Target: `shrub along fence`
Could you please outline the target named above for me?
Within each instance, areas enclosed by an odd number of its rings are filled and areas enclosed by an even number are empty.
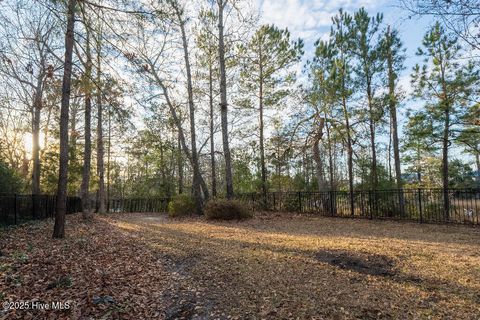
[[[280,211],[314,213],[326,216],[377,219],[391,219],[438,223],[459,223],[480,225],[480,189],[448,189],[448,201],[445,206],[444,189],[404,189],[400,190],[354,191],[352,195],[347,191],[311,192],[271,192],[266,195],[256,193],[242,194],[237,195],[238,199],[248,203],[256,210]]]
[[[54,217],[56,206],[56,196],[48,195],[31,195],[9,194],[0,194],[0,225],[6,226],[20,224],[28,221],[45,219]],[[69,214],[81,211],[81,202],[79,197],[67,197],[67,214]]]

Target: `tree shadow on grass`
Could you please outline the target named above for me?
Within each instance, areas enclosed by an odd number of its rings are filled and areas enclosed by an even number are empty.
[[[391,239],[398,240],[416,241],[434,244],[456,244],[480,247],[480,228],[470,226],[438,224],[422,224],[414,222],[404,221],[376,220],[344,218],[338,217],[334,218],[308,214],[262,212],[257,214],[256,219],[263,221],[260,225],[256,221],[226,222],[215,222],[215,224],[227,227],[233,226],[258,231],[299,236],[344,237],[385,240]],[[472,255],[480,255],[480,250],[472,250]]]
[[[328,270],[334,274],[328,280],[333,282],[337,281],[349,286],[341,278],[347,278],[353,281],[366,281],[372,276],[381,281],[411,286],[433,295],[440,292],[444,297],[439,299],[446,299],[453,298],[468,301],[476,305],[480,304],[480,298],[475,288],[461,285],[457,282],[446,281],[432,276],[418,276],[413,273],[401,271],[402,263],[400,256],[395,257],[379,255],[373,256],[369,253],[352,250],[339,250],[334,248],[326,250],[292,248],[278,243],[256,243],[232,237],[228,238],[216,237],[201,231],[189,232],[175,228],[176,221],[167,224],[141,225],[144,229],[130,232],[142,234],[144,245],[151,246],[160,259],[167,261],[172,264],[174,270],[179,269],[195,283],[214,283],[218,280],[215,274],[200,273],[195,272],[198,265],[208,265],[234,269],[233,264],[241,264],[249,258],[249,252],[264,252],[269,253],[257,268],[265,268],[265,264],[271,264],[276,267],[283,265],[282,273],[288,274],[288,270],[295,271],[295,263],[299,262],[306,263],[312,271],[319,269]],[[293,236],[318,235],[318,232],[296,233],[297,229],[292,232],[274,224],[258,227],[247,222],[237,223],[230,223],[216,222],[211,226],[222,228],[228,233],[232,228],[261,233],[285,234]],[[343,232],[329,228],[328,236],[347,237],[365,235],[365,232]],[[228,275],[232,284],[248,283],[248,275],[242,272]],[[272,262],[267,260],[273,256],[294,257],[291,261]],[[161,238],[161,244],[164,250],[152,245],[157,237]],[[207,296],[214,301],[223,298],[219,293]],[[410,240],[410,235],[399,239]],[[385,295],[383,299],[390,300],[389,295]],[[165,254],[165,252],[177,252],[174,254]],[[278,275],[271,273],[270,277]],[[394,304],[399,301],[389,301]]]

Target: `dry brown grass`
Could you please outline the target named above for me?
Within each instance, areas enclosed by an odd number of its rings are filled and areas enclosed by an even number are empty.
[[[58,242],[50,240],[51,223],[22,227],[2,235],[0,266],[0,291],[5,299],[72,300],[74,308],[66,312],[57,311],[39,314],[62,318],[139,318],[151,319],[230,318],[361,319],[480,319],[480,229],[467,227],[325,218],[305,215],[279,214],[258,215],[254,219],[238,222],[210,222],[198,217],[176,220],[153,214],[119,214],[106,217],[96,217],[93,223],[86,224],[76,217],[69,217],[68,230],[69,238]],[[71,287],[46,289],[47,283],[66,273],[72,281]],[[93,295],[108,295],[115,299],[115,305],[95,305],[91,302]],[[18,252],[26,252],[27,258],[20,262]],[[28,318],[25,313],[16,312],[17,318]],[[21,282],[10,280],[17,276],[23,277]],[[11,312],[4,315],[15,317]]]

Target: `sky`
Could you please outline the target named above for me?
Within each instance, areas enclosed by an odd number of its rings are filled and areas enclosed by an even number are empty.
[[[372,16],[379,12],[384,13],[384,23],[399,30],[401,38],[407,50],[406,70],[402,74],[400,82],[404,90],[409,91],[410,72],[418,59],[415,55],[417,48],[421,45],[421,41],[429,26],[432,22],[431,18],[426,17],[418,18],[419,17],[409,18],[409,12],[403,9],[399,0],[390,1],[384,0],[338,0],[334,1],[318,0],[256,0],[256,6],[261,12],[261,23],[274,24],[282,28],[288,28],[294,38],[302,38],[305,43],[305,58],[308,59],[312,57],[314,50],[314,42],[319,39],[326,39],[330,31],[332,17],[342,8],[351,14],[363,6]]]
[[[319,39],[328,39],[332,23],[331,18],[336,14],[340,8],[351,14],[363,6],[372,17],[378,13],[384,13],[384,24],[399,30],[399,34],[406,50],[405,69],[400,76],[399,85],[408,97],[411,92],[410,77],[413,68],[421,59],[414,54],[421,45],[423,37],[434,22],[433,17],[411,17],[411,13],[401,6],[401,0],[329,0],[256,0],[255,6],[261,13],[261,23],[274,24],[281,28],[288,28],[293,38],[303,38],[305,46],[305,53],[304,60],[312,58],[314,53],[314,43]],[[399,131],[401,137],[403,124],[407,121],[405,114],[408,109],[416,109],[423,106],[421,102],[410,99],[406,99],[398,110],[400,126]],[[452,157],[472,160],[468,157],[458,148],[452,148]],[[382,136],[378,139],[386,144],[388,137]]]

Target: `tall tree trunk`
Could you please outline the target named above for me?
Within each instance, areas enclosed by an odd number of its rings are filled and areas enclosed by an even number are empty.
[[[480,185],[480,153],[477,151],[476,150],[475,157],[476,163],[476,167],[477,171],[476,178],[477,187],[479,187]],[[478,151],[480,146],[480,145],[478,145],[477,148]]]
[[[209,64],[209,99],[210,115],[209,113],[210,119],[210,146],[211,168],[211,178],[212,196],[215,198],[217,195],[216,169],[215,152],[214,129],[214,115],[213,92],[213,69],[212,62],[210,59]]]
[[[42,99],[40,92],[40,88],[37,87],[35,94],[33,110],[32,125],[32,158],[33,162],[32,177],[32,203],[34,215],[36,216],[38,211],[38,201],[37,196],[40,192],[40,147],[39,142],[41,113]]]
[[[345,95],[342,98],[342,103],[345,120],[346,124],[347,144],[347,160],[348,172],[349,188],[350,208],[350,212],[353,217],[354,213],[354,207],[353,174],[353,150],[350,127],[348,111],[347,108]]]
[[[82,175],[81,191],[81,195],[83,214],[83,219],[90,219],[92,218],[91,214],[89,188],[91,169],[91,154],[92,150],[91,143],[91,111],[92,107],[91,100],[92,99],[91,88],[92,62],[90,42],[90,33],[87,26],[86,39],[86,58],[84,80],[85,90],[84,133],[85,142],[84,145],[84,151]]]
[[[176,3],[175,6],[176,13],[179,21],[182,38],[184,56],[187,79],[187,87],[190,122],[191,151],[193,174],[193,193],[195,204],[196,214],[200,215],[203,214],[203,203],[201,191],[200,170],[196,142],[195,117],[195,108],[193,98],[193,90],[191,72],[191,68],[189,59],[188,46],[185,28],[185,22],[179,9]]]
[[[388,45],[387,61],[388,67],[389,98],[389,108],[391,119],[392,140],[393,144],[394,158],[395,174],[397,186],[399,189],[402,188],[401,165],[400,159],[399,142],[398,132],[397,113],[396,109],[397,105],[395,90],[395,81],[396,75],[393,69],[393,58],[391,49]]]
[[[445,118],[444,123],[443,141],[442,154],[442,177],[443,187],[444,209],[444,218],[448,221],[450,217],[450,212],[449,189],[449,167],[448,150],[450,142],[449,138],[450,132],[450,103],[448,95],[447,84],[445,77],[444,62],[440,61],[441,76],[442,88],[442,106],[445,108],[444,113]]]
[[[421,154],[419,146],[417,146],[416,163],[416,169],[417,177],[419,184],[419,186],[421,186],[422,180],[421,159]]]
[[[320,143],[322,139],[323,135],[323,131],[325,123],[325,119],[320,117],[319,122],[317,127],[317,131],[315,135],[313,147],[313,156],[315,163],[316,175],[318,187],[318,192],[325,192],[327,188],[324,177],[323,167],[324,167],[322,158],[320,154]]]
[[[188,160],[193,168],[193,162],[190,150],[188,148],[182,126],[181,120],[177,112],[175,107],[170,99],[169,93],[167,88],[163,82],[163,81],[155,71],[154,67],[151,62],[147,61],[150,68],[151,68],[152,74],[160,88],[162,89],[164,97],[168,106],[173,119],[173,121],[178,131],[178,139],[185,154]],[[209,192],[207,186],[203,177],[200,172],[199,178],[201,187],[205,199],[209,199]]]
[[[69,108],[71,85],[72,59],[74,40],[74,32],[75,12],[76,0],[68,0],[67,27],[65,37],[65,47],[64,70],[62,85],[62,93],[60,117],[60,150],[59,173],[55,221],[53,235],[54,238],[62,238],[66,235],[64,229],[65,223],[65,218],[67,207],[67,190],[68,168],[68,130]]]
[[[219,51],[220,84],[221,101],[220,105],[221,109],[221,123],[222,131],[223,149],[225,160],[225,171],[226,185],[227,199],[231,199],[234,195],[232,169],[231,158],[228,135],[227,97],[226,78],[225,52],[224,35],[224,26],[223,15],[226,2],[225,0],[217,0],[219,12],[218,13],[218,21],[219,43],[218,51]]]
[[[39,142],[40,138],[40,125],[41,117],[42,99],[41,94],[38,89],[35,95],[33,108],[32,127],[32,158],[33,162],[32,179],[32,194],[37,196],[40,192],[40,146]]]
[[[334,169],[335,171],[332,150],[332,144],[330,134],[330,127],[327,123],[326,128],[327,138],[328,142],[327,147],[328,145],[329,168],[330,191],[335,191],[335,186]],[[326,119],[326,114],[325,117]]]
[[[328,149],[329,169],[330,191],[329,195],[330,203],[330,212],[335,215],[337,211],[336,204],[336,195],[335,190],[336,192],[335,170],[335,165],[336,165],[332,149],[332,141],[330,135],[330,126],[327,122],[326,127],[326,128],[328,143]],[[325,119],[327,119],[327,114],[325,114]]]
[[[179,138],[178,139],[178,159],[177,157],[178,165],[178,192],[179,194],[183,194],[184,184],[183,186],[184,176],[183,161],[181,145],[180,144],[180,134],[178,134]]]
[[[105,183],[104,155],[103,125],[103,111],[102,96],[101,73],[101,43],[100,39],[97,39],[97,57],[96,80],[96,93],[97,115],[97,164],[98,186],[98,211],[101,215],[106,212]]]
[[[370,134],[371,152],[372,156],[371,171],[371,186],[374,191],[378,188],[377,163],[376,149],[375,128],[375,117],[373,107],[373,96],[371,86],[371,81],[370,78],[367,82],[367,94],[369,113],[369,126]]]
[[[445,121],[443,137],[442,163],[442,175],[443,187],[444,209],[444,214],[445,220],[449,220],[449,211],[450,207],[449,194],[449,169],[448,156],[450,125],[450,109],[447,103],[445,113]]]
[[[388,172],[389,182],[391,183],[393,182],[392,165],[391,161],[392,155],[392,120],[390,115],[389,120],[389,135],[387,151],[387,162]]]
[[[397,103],[395,91],[395,82],[396,76],[393,65],[394,65],[394,59],[393,54],[391,50],[391,46],[387,44],[387,63],[388,73],[389,95],[389,108],[391,120],[391,127],[393,144],[394,160],[396,183],[399,190],[399,202],[401,214],[403,215],[405,211],[404,206],[404,198],[402,189],[403,185],[401,169],[400,155],[399,144],[398,129],[397,116]],[[388,26],[387,33],[388,40],[390,37],[390,26]]]
[[[259,51],[259,110],[259,139],[260,155],[261,173],[261,177],[262,191],[264,204],[266,207],[267,189],[267,175],[265,162],[264,139],[264,114],[263,91],[263,71],[262,56],[261,45]]]
[[[109,208],[110,200],[110,179],[111,165],[110,167],[111,161],[111,112],[110,108],[107,109],[108,115],[108,141],[107,148],[108,146],[107,153],[107,177],[106,182],[107,186],[106,195],[107,213],[109,211],[110,207]],[[124,191],[122,191],[122,199],[124,195]]]
[[[52,117],[52,110],[53,108],[50,104],[47,109],[47,114],[46,121],[44,129],[44,146],[43,144],[44,150],[48,150],[48,146],[49,146],[48,142],[49,134],[49,129]]]

